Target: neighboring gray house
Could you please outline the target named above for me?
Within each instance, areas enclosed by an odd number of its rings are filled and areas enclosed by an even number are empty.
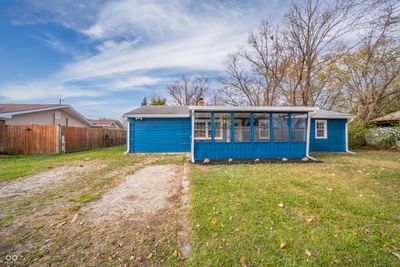
[[[125,129],[124,125],[118,120],[106,119],[97,119],[99,120],[93,119],[89,119],[89,120],[92,124],[92,126],[90,127],[96,128],[100,128],[117,129]]]
[[[42,125],[56,125],[76,127],[89,127],[93,124],[81,114],[71,107],[72,106],[61,104],[0,104],[0,125],[27,125],[31,124]]]

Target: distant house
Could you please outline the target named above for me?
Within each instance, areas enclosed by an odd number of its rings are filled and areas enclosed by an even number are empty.
[[[102,128],[119,129],[124,129],[124,127],[120,121],[119,120],[103,119],[96,120],[92,119],[89,119],[89,120],[92,124],[92,126],[90,127],[97,128]]]
[[[89,127],[93,124],[81,114],[71,107],[72,106],[61,104],[0,104],[0,125],[28,125],[32,124],[41,125],[56,125],[76,127]]]
[[[378,118],[374,120],[373,120],[377,125],[382,126],[390,126],[395,124],[399,122],[400,122],[400,109],[399,111],[393,112],[386,115]]]
[[[309,157],[310,152],[324,151],[331,152],[348,152],[347,125],[354,115],[330,111],[320,110],[314,107],[269,107],[261,106],[245,107],[223,106],[142,106],[123,115],[128,119],[128,141],[127,152],[133,153],[154,152],[191,152],[191,161],[212,159],[298,158]]]

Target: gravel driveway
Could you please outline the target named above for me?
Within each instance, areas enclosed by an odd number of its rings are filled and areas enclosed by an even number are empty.
[[[168,207],[170,198],[176,195],[179,191],[181,178],[180,173],[182,167],[175,165],[156,165],[146,167],[126,177],[123,182],[106,193],[99,200],[88,205],[85,209],[89,214],[89,218],[93,221],[97,222],[107,220],[115,220],[126,215],[136,214],[135,219],[140,219],[142,215],[154,214],[158,211]]]

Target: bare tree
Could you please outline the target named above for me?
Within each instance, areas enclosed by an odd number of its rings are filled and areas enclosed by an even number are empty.
[[[284,73],[288,64],[285,52],[285,46],[284,41],[278,29],[274,28],[266,21],[263,21],[256,33],[251,33],[247,42],[247,46],[234,53],[229,56],[226,66],[227,75],[219,78],[222,85],[221,93],[224,98],[226,103],[233,105],[266,105],[271,106],[277,102],[277,92]]]
[[[373,119],[391,110],[390,107],[398,105],[400,101],[400,3],[395,3],[388,1],[383,9],[380,13],[372,28],[362,39],[362,43],[357,50],[349,54],[338,64],[341,71],[338,77],[343,86],[347,91],[347,103],[351,111],[358,116],[361,120],[366,121]]]
[[[329,67],[342,56],[346,54],[344,50],[344,36],[354,30],[367,10],[371,9],[372,5],[363,0],[342,0],[330,1],[308,0],[294,2],[289,11],[285,16],[283,31],[290,54],[290,66],[287,70],[283,83],[281,83],[281,88],[288,104],[308,106],[321,105],[334,106],[335,98],[329,98],[328,103],[326,97],[333,92],[327,92],[326,83],[318,79],[330,72],[325,69]],[[322,76],[321,72],[326,72]]]
[[[208,86],[208,79],[204,77],[200,77],[196,76],[194,77],[190,77],[183,75],[180,80],[175,81],[174,83],[168,86],[168,91],[171,96],[176,104],[181,106],[190,105],[196,105],[200,99],[205,97],[209,89]]]

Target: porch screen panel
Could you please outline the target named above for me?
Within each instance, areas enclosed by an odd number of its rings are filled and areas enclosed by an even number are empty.
[[[203,140],[207,141],[207,140],[211,141],[212,136],[211,131],[211,113],[209,112],[196,112],[194,118],[194,139],[197,140]]]
[[[296,113],[292,113],[291,116],[292,138],[292,142],[305,142],[306,140],[306,132],[307,118],[307,114],[305,113],[300,113],[302,114]]]
[[[254,120],[254,142],[266,142],[270,141],[270,114],[268,113],[255,113],[253,114]]]
[[[251,140],[251,114],[249,113],[234,113],[234,141],[237,142],[250,142]]]
[[[215,114],[214,112],[214,141],[217,142],[230,142],[231,140],[231,113],[220,113],[216,112]]]
[[[287,113],[273,113],[272,117],[273,131],[273,141],[276,142],[288,142],[289,140],[289,130],[288,126],[289,114]]]

